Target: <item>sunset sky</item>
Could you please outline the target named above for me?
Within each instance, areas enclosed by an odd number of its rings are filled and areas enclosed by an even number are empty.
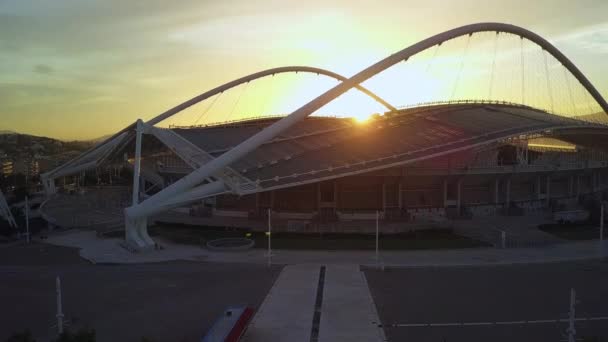
[[[204,91],[231,80],[267,68],[290,65],[307,65],[325,68],[349,76],[392,53],[429,36],[460,25],[484,21],[498,21],[519,25],[543,35],[571,58],[604,95],[608,95],[608,22],[604,19],[608,9],[608,0],[515,0],[503,1],[471,0],[449,1],[442,0],[304,1],[197,1],[40,0],[0,0],[0,129],[64,139],[89,139],[112,133],[139,118],[148,119],[165,110]],[[373,89],[381,95],[388,89]]]

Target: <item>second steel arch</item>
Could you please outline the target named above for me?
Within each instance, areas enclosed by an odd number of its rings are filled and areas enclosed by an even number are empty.
[[[320,68],[304,66],[288,66],[269,69],[257,72],[234,80],[219,86],[201,94],[172,108],[148,121],[147,124],[154,125],[178,113],[187,108],[213,96],[235,87],[239,85],[265,77],[283,73],[296,73],[300,72],[318,74],[333,78],[342,82],[347,80],[347,78],[334,72]],[[396,111],[397,109],[389,103],[368,89],[360,85],[354,87],[382,105],[390,111]]]

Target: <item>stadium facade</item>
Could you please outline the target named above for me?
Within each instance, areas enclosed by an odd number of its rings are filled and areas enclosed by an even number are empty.
[[[154,245],[145,228],[153,220],[266,230],[268,215],[272,215],[273,229],[301,232],[366,232],[374,229],[372,222],[379,215],[385,232],[401,232],[426,223],[486,215],[523,215],[532,212],[573,208],[585,197],[600,199],[608,186],[608,147],[607,104],[583,74],[551,44],[532,32],[507,24],[484,23],[465,26],[439,34],[394,54],[348,79],[321,69],[298,67],[272,69],[244,77],[206,92],[146,122],[139,120],[77,158],[43,176],[45,188],[50,196],[43,209],[45,217],[53,224],[65,226],[115,227],[125,225],[127,243],[135,248],[144,249]],[[520,104],[491,101],[462,101],[425,104],[410,108],[398,109],[360,85],[365,80],[425,49],[456,37],[486,31],[506,32],[533,41],[558,59],[600,105],[602,112],[584,116],[565,116]],[[159,128],[158,123],[192,105],[240,84],[270,75],[294,70],[321,73],[341,81],[338,85],[285,117],[258,118],[200,126]],[[357,88],[386,107],[386,112],[362,124],[348,118],[308,117],[315,111],[351,88]],[[84,194],[68,195],[69,184],[82,185],[87,175],[95,174],[95,180]],[[132,183],[124,184],[125,175],[132,175]]]

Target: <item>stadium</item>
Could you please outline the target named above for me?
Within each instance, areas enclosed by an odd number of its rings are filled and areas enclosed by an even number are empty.
[[[584,202],[602,200],[608,185],[608,104],[581,71],[551,43],[530,31],[509,24],[483,23],[464,26],[433,36],[393,54],[349,78],[315,67],[288,67],[269,69],[234,80],[201,94],[149,120],[138,120],[73,160],[42,176],[48,198],[40,210],[50,225],[65,227],[86,227],[102,231],[124,229],[127,243],[137,250],[155,246],[147,231],[148,224],[158,221],[217,227],[232,227],[262,231],[268,229],[293,232],[372,233],[378,223],[383,233],[397,233],[464,220],[482,220],[486,217],[518,217],[529,221],[555,213],[578,211]],[[208,102],[204,114],[222,94],[254,84],[259,80],[287,73],[319,75],[338,82],[327,90],[319,88],[313,97],[285,115],[258,115],[229,120],[241,97],[231,106],[230,115],[199,125],[162,126],[158,124],[196,105]],[[444,46],[459,39],[466,41],[461,56],[452,66],[456,78],[446,96],[398,107],[368,83],[398,64],[416,63],[416,56],[425,55],[422,71],[431,71]],[[318,110],[352,91],[381,108],[364,121],[354,117],[318,115]],[[479,83],[478,60],[465,67],[465,57],[471,55],[471,39],[483,33],[489,42],[488,84],[475,93],[466,93],[465,81]],[[515,42],[506,55],[520,67],[511,71],[501,67],[496,53],[502,37]],[[530,59],[530,53],[539,53],[540,59]],[[506,71],[511,82],[500,80]],[[475,70],[475,78],[463,76]]]

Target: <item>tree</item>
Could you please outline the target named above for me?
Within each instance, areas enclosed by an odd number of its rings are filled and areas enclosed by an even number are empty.
[[[67,328],[54,342],[96,342],[96,333],[94,329],[89,330],[85,329],[82,329],[75,333],[71,333]]]
[[[7,342],[36,342],[36,341],[32,336],[30,331],[29,330],[25,330],[22,332],[16,333],[9,337],[6,341]]]

